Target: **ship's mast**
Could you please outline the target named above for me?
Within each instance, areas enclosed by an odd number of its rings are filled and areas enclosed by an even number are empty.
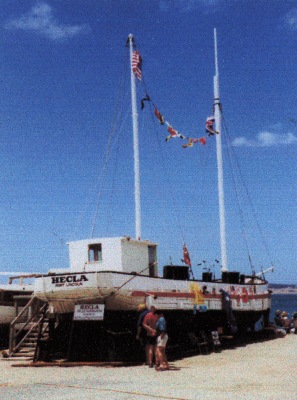
[[[135,225],[136,239],[140,240],[141,236],[141,218],[140,195],[140,174],[139,151],[138,126],[138,118],[137,107],[136,92],[135,75],[132,69],[133,46],[134,42],[133,35],[130,33],[129,38],[130,57],[131,79],[131,97],[132,111],[133,133],[134,162],[134,185],[135,207]]]
[[[217,159],[218,181],[219,212],[220,220],[220,237],[221,251],[222,271],[228,271],[227,262],[226,237],[225,220],[224,192],[223,187],[223,162],[222,153],[221,130],[221,111],[219,93],[219,78],[218,61],[217,40],[217,36],[216,29],[214,29],[214,39],[215,61],[214,91],[214,113],[216,124],[216,131],[220,133],[216,135],[216,149]]]

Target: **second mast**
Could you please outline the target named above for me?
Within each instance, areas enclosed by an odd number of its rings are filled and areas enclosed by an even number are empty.
[[[129,39],[130,57],[131,79],[131,96],[132,112],[133,134],[134,161],[134,185],[135,207],[135,233],[136,239],[140,240],[141,236],[141,217],[140,194],[140,173],[139,150],[139,135],[137,105],[136,92],[135,75],[132,68],[133,57],[134,43],[134,39],[131,33],[128,38]]]

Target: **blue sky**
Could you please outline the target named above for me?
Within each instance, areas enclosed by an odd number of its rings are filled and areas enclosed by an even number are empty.
[[[0,23],[0,90],[1,130],[0,157],[1,224],[0,237],[0,271],[46,272],[50,268],[68,267],[67,241],[90,237],[99,192],[100,200],[95,232],[96,237],[129,235],[134,237],[134,216],[132,139],[128,80],[121,84],[127,70],[128,51],[125,45],[128,34],[132,33],[143,59],[143,76],[148,93],[165,117],[177,130],[191,137],[203,137],[206,118],[212,111],[214,66],[213,43],[213,28],[217,27],[218,37],[221,99],[227,130],[223,143],[225,174],[227,233],[227,246],[229,269],[250,273],[245,243],[241,238],[239,222],[228,154],[234,155],[245,183],[237,189],[238,198],[247,190],[254,208],[249,207],[246,196],[242,201],[247,241],[256,271],[269,267],[272,260],[277,270],[269,276],[269,281],[297,283],[296,264],[296,181],[297,118],[296,105],[297,7],[295,1],[152,0],[98,1],[85,0],[11,1],[2,1]],[[142,237],[159,243],[159,267],[172,260],[180,264],[183,241],[187,243],[196,277],[200,276],[201,268],[196,265],[205,259],[207,268],[220,258],[216,177],[215,141],[209,138],[205,147],[197,143],[193,148],[182,149],[180,138],[165,143],[166,129],[152,119],[151,110],[148,104],[143,111],[139,111],[141,168]],[[104,168],[107,148],[117,102],[124,109],[121,123],[116,126],[108,167]],[[144,84],[138,84],[138,97],[144,93]],[[233,144],[233,151],[228,150],[226,138]],[[122,87],[128,101],[121,99]]]

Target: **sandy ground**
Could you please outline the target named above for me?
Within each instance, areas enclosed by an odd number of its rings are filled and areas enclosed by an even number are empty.
[[[297,399],[297,335],[290,334],[283,338],[249,344],[220,352],[186,358],[171,363],[171,371],[158,372],[145,366],[136,366],[109,368],[92,366],[68,367],[55,367],[31,368],[12,367],[15,362],[0,360],[0,399],[4,400],[13,399],[19,400],[28,399],[102,399],[107,400],[114,399],[119,400],[180,399],[184,400],[211,399],[219,400],[224,399],[288,399],[292,400]]]

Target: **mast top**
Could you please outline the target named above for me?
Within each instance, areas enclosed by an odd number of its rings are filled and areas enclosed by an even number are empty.
[[[215,61],[215,76],[218,77],[219,75],[218,61],[218,57],[217,40],[217,32],[215,27],[214,30],[214,45]]]
[[[133,34],[130,33],[128,36],[127,40],[126,41],[126,47],[130,47],[128,46],[132,45],[132,47],[135,47],[135,42]]]

